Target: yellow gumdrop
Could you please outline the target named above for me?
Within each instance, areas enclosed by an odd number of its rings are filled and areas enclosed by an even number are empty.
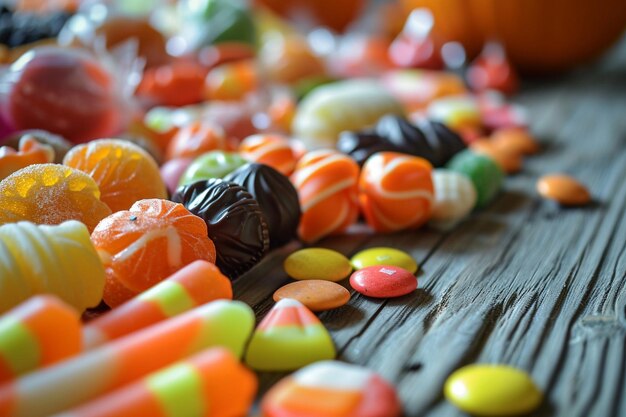
[[[454,372],[447,380],[444,387],[444,393],[447,399],[462,410],[472,414],[483,416],[509,416],[529,413],[540,405],[542,398],[542,394],[536,386],[531,378],[526,372],[509,366],[497,365],[469,365]]]

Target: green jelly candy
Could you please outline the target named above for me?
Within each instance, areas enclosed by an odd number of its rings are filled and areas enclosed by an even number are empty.
[[[476,189],[477,193],[477,200],[476,207],[480,208],[484,207],[491,202],[500,189],[504,179],[504,173],[496,163],[489,157],[475,153],[470,150],[464,150],[455,155],[446,165],[447,169],[464,174],[469,177]]]
[[[222,178],[228,174],[246,163],[246,160],[236,153],[220,151],[211,151],[197,157],[184,172],[179,182],[179,186],[185,185],[191,183],[201,180],[206,180],[212,178]]]
[[[246,364],[257,371],[291,371],[318,361],[334,359],[336,354],[332,339],[323,325],[313,313],[297,300],[286,298],[277,302],[273,308],[258,326],[253,335],[245,357]]]

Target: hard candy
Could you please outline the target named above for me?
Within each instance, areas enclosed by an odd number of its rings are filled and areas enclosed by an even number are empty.
[[[477,192],[477,198],[476,207],[480,208],[484,207],[491,202],[500,189],[504,178],[504,174],[498,164],[487,156],[478,154],[470,150],[466,150],[456,155],[446,166],[447,169],[464,174],[471,180],[475,187]]]
[[[444,393],[447,399],[462,410],[469,413],[484,416],[504,416],[526,414],[536,409],[542,401],[542,394],[526,372],[512,367],[499,365],[468,365],[454,372],[447,380],[444,387]]]
[[[353,256],[350,261],[354,269],[358,270],[366,267],[378,265],[391,265],[400,267],[405,269],[414,274],[418,268],[416,261],[407,253],[397,249],[386,247],[375,247],[360,251]]]
[[[322,248],[306,248],[297,251],[288,256],[285,260],[283,265],[286,273],[291,277],[298,280],[315,280],[338,281],[344,279],[350,274],[352,267],[349,260],[342,254],[333,250]]]
[[[435,192],[431,222],[437,225],[453,224],[468,215],[476,204],[477,194],[475,187],[468,177],[460,173],[445,169],[438,169],[433,171],[433,181]]]
[[[245,356],[245,361],[251,368],[261,371],[287,371],[297,369],[317,361],[333,359],[336,353],[332,340],[326,329],[313,313],[298,301],[293,299],[281,299],[261,322],[253,334]]]
[[[314,242],[328,235],[339,233],[344,231],[355,222],[358,216],[357,185],[359,173],[359,167],[351,158],[333,150],[317,150],[305,154],[299,161],[291,178],[298,192],[302,214],[298,232],[300,238],[306,242]]]
[[[389,265],[375,265],[360,269],[352,274],[350,278],[350,285],[358,292],[369,297],[380,298],[389,298],[402,296],[414,291],[417,287],[417,279],[412,273],[400,267]]]
[[[306,367],[283,379],[277,384],[263,397],[261,405],[264,416],[269,417],[300,416],[305,415],[309,417],[351,417],[355,416],[364,417],[398,417],[401,413],[401,405],[395,390],[390,384],[374,372],[362,367],[336,361],[321,361]]]
[[[431,176],[432,165],[422,158],[394,152],[379,152],[368,159],[363,168],[359,180],[359,200],[362,211],[368,225],[373,229],[379,232],[389,232],[411,228],[417,228],[425,223],[429,219],[432,207],[433,193],[433,186]]]
[[[340,307],[346,304],[350,298],[350,292],[342,286],[331,281],[317,280],[305,280],[290,283],[278,289],[273,295],[274,302],[282,299],[289,298],[297,300],[314,312],[328,310]]]

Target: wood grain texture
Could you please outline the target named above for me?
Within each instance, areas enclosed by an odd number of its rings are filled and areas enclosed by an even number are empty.
[[[529,108],[534,133],[543,140],[543,153],[527,160],[522,173],[508,178],[503,192],[489,208],[473,214],[468,220],[447,232],[425,229],[388,235],[375,235],[363,231],[322,241],[321,246],[334,248],[349,256],[366,247],[390,246],[409,251],[420,263],[419,288],[415,293],[392,300],[374,300],[354,293],[348,306],[320,314],[320,318],[330,331],[337,346],[340,359],[372,368],[396,385],[408,416],[460,416],[465,415],[442,398],[442,385],[449,374],[459,367],[473,362],[510,364],[529,371],[547,398],[536,416],[590,417],[626,416],[626,41],[603,63],[558,80],[536,82],[528,85],[516,99]],[[273,305],[272,292],[289,281],[282,268],[282,260],[299,245],[293,244],[276,251],[234,284],[236,297],[251,304],[260,319]],[[565,209],[538,198],[534,188],[537,177],[550,172],[571,173],[591,189],[595,202],[588,207]],[[261,394],[284,374],[261,374]]]

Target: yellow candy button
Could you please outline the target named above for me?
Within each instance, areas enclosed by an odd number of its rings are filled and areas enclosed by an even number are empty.
[[[414,259],[407,253],[393,248],[385,247],[376,247],[361,251],[353,256],[350,261],[354,269],[358,270],[369,266],[378,265],[391,265],[403,268],[412,273],[417,271],[418,266]]]
[[[506,416],[524,414],[528,413],[537,408],[542,400],[542,394],[526,372],[509,366],[495,365],[469,365],[454,372],[447,380],[444,387],[444,393],[447,399],[463,411],[473,414],[484,416]]]
[[[283,265],[286,272],[290,277],[299,280],[306,280],[311,279],[333,281],[338,281],[347,277],[352,272],[352,267],[349,260],[345,256],[338,252],[329,249],[319,248],[305,248],[297,251],[288,256],[285,260]]]

